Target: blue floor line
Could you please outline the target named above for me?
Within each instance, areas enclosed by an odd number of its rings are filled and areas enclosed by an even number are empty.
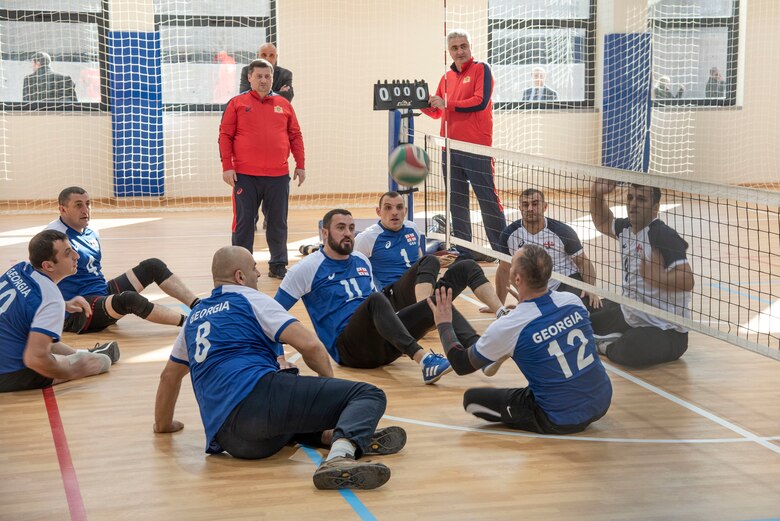
[[[340,493],[345,500],[356,513],[357,513],[361,520],[368,521],[378,521],[373,515],[351,490],[339,490]],[[320,454],[314,449],[301,444],[301,447],[307,455],[318,467],[322,460]]]
[[[717,283],[711,283],[710,286],[730,293],[739,295],[744,296],[757,301],[768,304],[773,304],[773,301],[754,296],[744,292],[732,289],[730,287]]]

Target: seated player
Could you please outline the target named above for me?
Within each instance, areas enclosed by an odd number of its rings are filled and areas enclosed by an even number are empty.
[[[422,366],[423,379],[426,384],[434,383],[451,370],[446,358],[432,352],[425,354],[417,341],[434,327],[433,317],[426,302],[420,302],[396,312],[387,297],[376,289],[373,281],[371,264],[363,254],[353,251],[354,223],[351,212],[341,209],[334,209],[325,214],[322,226],[323,248],[307,257],[291,268],[279,287],[275,299],[288,310],[302,298],[316,332],[335,361],[343,366],[358,368],[374,368],[389,364],[403,355],[407,355]],[[475,331],[458,312],[454,311],[454,327],[464,343],[478,337]]]
[[[566,292],[549,291],[548,284],[554,262],[542,247],[527,243],[513,256],[510,271],[510,282],[516,288],[517,307],[508,314],[492,323],[476,343],[467,346],[458,341],[451,323],[451,296],[446,288],[438,288],[436,304],[430,300],[442,344],[454,370],[460,375],[469,374],[508,355],[514,360],[529,383],[525,388],[474,388],[464,393],[464,407],[466,411],[488,421],[503,423],[513,428],[548,434],[567,434],[579,432],[603,416],[608,410],[612,395],[611,383],[595,350],[595,343],[587,311],[578,297]]]
[[[585,253],[582,244],[573,228],[562,222],[544,216],[548,206],[542,191],[532,188],[522,191],[520,208],[522,218],[513,222],[504,229],[499,240],[501,252],[512,257],[523,244],[536,244],[543,247],[552,256],[555,272],[592,285],[596,283],[595,270],[592,263]],[[590,312],[601,307],[601,300],[597,295],[550,278],[548,289],[569,292],[580,296]],[[500,261],[496,274],[496,286],[499,299],[504,303],[507,296],[510,266],[508,262]]]
[[[34,236],[29,244],[29,262],[20,262],[4,273],[0,279],[0,374],[0,392],[5,392],[37,389],[64,382],[106,372],[120,356],[117,342],[95,346],[94,352],[73,349],[60,341],[66,305],[56,285],[58,281],[75,273],[78,256],[63,233],[52,230],[46,230]]]
[[[691,292],[694,286],[693,272],[686,256],[687,242],[672,228],[659,219],[661,192],[659,188],[634,184],[629,187],[626,196],[628,218],[615,218],[604,197],[616,188],[615,181],[597,180],[592,187],[590,205],[592,219],[598,231],[619,241],[624,272],[622,294],[634,300],[686,318],[690,318]],[[599,352],[618,364],[640,367],[678,360],[688,348],[688,332],[686,328],[624,305],[611,303],[591,315],[594,333],[602,338],[598,345]]]
[[[502,307],[495,291],[479,265],[473,259],[463,259],[450,265],[451,259],[441,262],[438,256],[430,255],[422,256],[419,231],[413,222],[405,220],[407,213],[404,198],[396,192],[390,191],[381,196],[376,211],[381,220],[358,234],[355,240],[355,250],[365,255],[371,262],[374,278],[397,311],[430,296],[435,288],[443,285],[453,289],[453,299],[467,287],[495,314]],[[439,279],[440,268],[449,266],[447,272]]]
[[[68,187],[59,194],[60,218],[50,223],[47,229],[55,229],[66,234],[75,250],[79,253],[78,269],[77,274],[60,282],[59,287],[65,300],[77,306],[81,309],[69,309],[65,319],[64,329],[69,332],[84,333],[99,331],[115,323],[127,314],[133,314],[152,322],[176,326],[184,323],[185,315],[161,305],[151,303],[139,293],[154,281],[162,291],[192,308],[199,300],[168,268],[161,260],[155,258],[147,259],[125,273],[109,281],[103,275],[101,266],[102,252],[98,233],[88,227],[91,215],[91,204],[88,193],[80,187]]]
[[[371,489],[383,485],[390,478],[390,471],[384,464],[356,461],[362,455],[394,454],[404,446],[407,434],[399,426],[375,430],[385,410],[386,400],[383,391],[367,383],[334,379],[327,354],[321,342],[275,301],[257,290],[258,272],[252,254],[241,246],[222,247],[214,255],[212,269],[215,288],[210,296],[195,306],[174,344],[170,359],[162,372],[156,398],[154,432],[168,433],[180,430],[184,425],[172,418],[183,377],[189,372],[206,434],[206,453],[227,452],[238,459],[257,459],[270,457],[292,441],[331,447],[328,456],[314,473],[313,480],[318,489],[356,488]],[[294,366],[281,371],[277,359],[281,341],[301,352],[304,362],[321,377],[299,376]]]

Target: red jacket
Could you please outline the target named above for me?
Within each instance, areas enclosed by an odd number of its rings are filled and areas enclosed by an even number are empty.
[[[234,170],[238,173],[254,176],[275,176],[289,175],[288,159],[291,151],[298,169],[304,169],[305,156],[303,139],[297,118],[291,104],[280,95],[273,93],[261,99],[255,91],[249,91],[232,98],[225,108],[219,130],[219,147],[223,171]]]
[[[473,58],[464,64],[462,71],[458,72],[454,63],[442,78],[436,91],[436,95],[444,98],[446,80],[447,106],[445,111],[435,108],[421,109],[424,113],[436,119],[442,118],[440,136],[445,136],[445,121],[449,121],[448,130],[449,138],[481,145],[492,146],[493,123],[491,98],[494,84],[494,80],[490,68],[486,63],[474,61]]]

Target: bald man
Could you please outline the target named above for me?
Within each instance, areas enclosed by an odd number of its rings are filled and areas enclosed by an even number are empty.
[[[280,95],[291,102],[294,96],[292,81],[293,81],[292,72],[289,70],[278,66],[277,63],[278,54],[275,45],[271,43],[264,43],[258,51],[258,58],[268,61],[274,68],[272,87],[272,91]],[[251,89],[248,77],[248,65],[242,68],[239,92],[245,92]]]
[[[375,428],[385,410],[386,400],[383,391],[367,383],[334,379],[327,352],[319,339],[275,301],[257,290],[258,271],[251,253],[242,247],[230,246],[219,249],[213,257],[212,272],[215,289],[193,309],[175,343],[169,360],[161,376],[156,399],[154,432],[169,433],[183,429],[183,424],[172,418],[183,377],[189,372],[206,434],[206,453],[227,452],[235,458],[258,459],[271,456],[293,441],[331,448],[328,456],[314,473],[314,484],[319,489],[372,489],[383,485],[390,478],[390,470],[381,463],[356,461],[362,455],[394,454],[406,443],[406,432],[400,427]],[[278,357],[283,353],[280,341],[298,350],[307,366],[321,377],[299,376],[296,366],[288,363],[281,369]]]

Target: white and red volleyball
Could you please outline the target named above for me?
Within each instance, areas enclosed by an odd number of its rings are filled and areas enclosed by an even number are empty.
[[[389,174],[398,184],[406,186],[415,186],[423,182],[429,173],[430,169],[430,161],[428,155],[425,150],[412,144],[403,144],[396,147],[389,156]]]

